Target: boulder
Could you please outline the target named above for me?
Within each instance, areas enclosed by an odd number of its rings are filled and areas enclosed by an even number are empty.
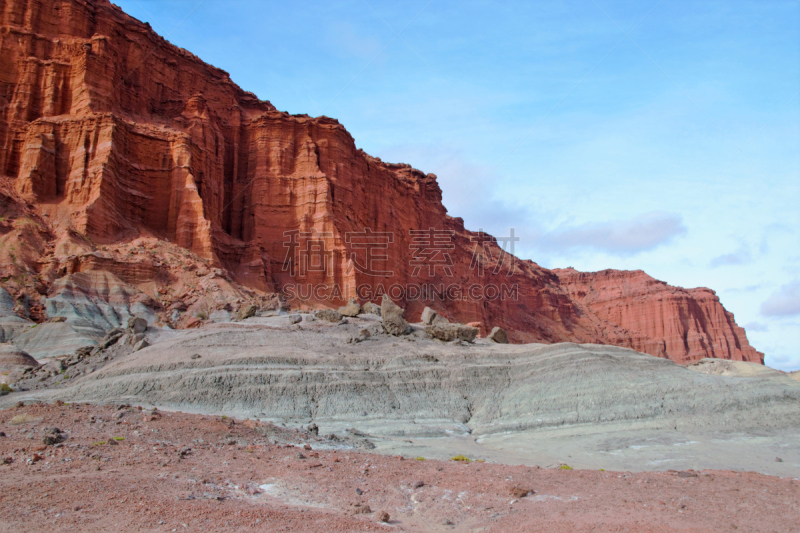
[[[127,326],[129,331],[134,334],[139,334],[143,333],[147,330],[148,324],[146,320],[140,317],[132,317],[128,319]]]
[[[348,317],[355,317],[359,315],[362,310],[361,306],[355,299],[351,299],[345,306],[339,307],[338,312],[342,315]]]
[[[1,343],[0,346],[0,381],[4,381],[13,382],[26,370],[30,368],[36,368],[40,366],[36,360],[26,352],[18,349],[12,344]]]
[[[431,323],[431,325],[446,325],[450,324],[449,320],[441,315],[437,314],[433,319]]]
[[[330,309],[321,309],[316,311],[315,311],[314,315],[317,319],[335,323],[339,323],[342,319],[342,315],[337,311]]]
[[[410,326],[403,316],[404,312],[403,308],[394,303],[387,295],[383,295],[381,306],[381,314],[383,322],[383,327],[386,333],[397,336],[403,335],[409,332]]]
[[[507,334],[505,330],[499,327],[494,327],[491,332],[486,338],[491,341],[496,343],[507,344],[508,342],[508,338]]]
[[[480,338],[481,337],[480,333],[482,330],[482,323],[480,322],[469,322],[465,324],[468,326],[477,328],[479,331],[478,337]]]
[[[425,307],[422,313],[421,318],[421,322],[426,325],[431,325],[436,317],[437,317],[437,313],[429,307]]]
[[[364,313],[373,314],[381,317],[381,307],[377,304],[370,302],[366,302],[362,307],[362,312]]]
[[[470,342],[474,341],[479,332],[477,328],[465,325],[464,324],[434,324],[426,327],[425,330],[430,337],[447,342],[456,340]]]
[[[245,320],[246,319],[255,316],[258,310],[257,306],[253,304],[249,304],[241,307],[238,312],[236,317],[237,321]]]
[[[109,347],[117,343],[120,338],[125,334],[125,330],[121,328],[114,328],[106,334],[99,344],[99,349],[104,349]]]

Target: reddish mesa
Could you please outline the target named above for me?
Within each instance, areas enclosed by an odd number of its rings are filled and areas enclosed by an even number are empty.
[[[579,273],[571,270],[548,271],[533,262],[505,256],[493,241],[477,247],[484,269],[473,268],[476,243],[487,239],[464,228],[462,219],[448,217],[436,177],[403,164],[388,164],[359,150],[350,134],[334,118],[287,114],[234,84],[227,73],[172,45],[106,0],[0,0],[0,164],[2,209],[35,222],[32,227],[6,221],[0,230],[16,244],[14,256],[3,257],[6,278],[18,280],[7,289],[17,297],[22,290],[34,300],[66,273],[103,268],[141,287],[157,284],[148,294],[169,304],[169,285],[157,266],[119,266],[110,251],[101,262],[96,251],[145,237],[182,247],[252,293],[267,294],[294,284],[339,287],[341,291],[290,305],[336,307],[349,297],[368,295],[373,300],[380,288],[396,284],[516,287],[513,297],[400,301],[413,321],[427,304],[452,320],[481,323],[484,334],[495,325],[506,328],[513,342],[589,342],[617,344],[683,363],[709,356],[761,362],[764,356],[756,351],[711,290],[674,288],[638,272]],[[447,233],[447,261],[432,271],[414,272],[415,242],[409,230],[433,228]],[[347,235],[366,229],[393,235],[378,269],[393,273],[376,275],[359,267],[366,251]],[[288,232],[298,232],[301,246],[317,243],[323,250],[324,270],[286,268]]]

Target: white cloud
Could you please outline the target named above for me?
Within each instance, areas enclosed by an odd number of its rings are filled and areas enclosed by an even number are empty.
[[[721,255],[714,258],[710,261],[710,266],[714,268],[721,266],[734,265],[741,265],[749,263],[753,260],[751,254],[746,248],[740,248],[739,250],[726,254]]]
[[[761,314],[765,316],[790,316],[800,314],[800,281],[794,281],[794,282],[781,286],[781,288],[770,295],[761,305]]]
[[[543,234],[537,244],[543,249],[562,251],[577,248],[587,248],[603,251],[611,254],[627,256],[656,248],[671,241],[677,236],[685,234],[687,230],[680,215],[671,213],[656,211],[625,220],[616,220],[590,223],[569,227],[563,227]]]

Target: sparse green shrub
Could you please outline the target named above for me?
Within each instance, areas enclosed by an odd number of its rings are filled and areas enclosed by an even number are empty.
[[[454,461],[469,463],[472,460],[463,455],[457,455],[453,457],[450,459]]]
[[[566,464],[562,464],[559,468],[559,469],[566,470],[571,470],[574,469],[570,466]]]
[[[426,459],[424,457],[420,456],[418,457],[416,457],[415,460],[420,461],[425,461]]]
[[[118,441],[123,441],[126,439],[123,437],[119,436],[117,437],[113,437],[113,440]]]
[[[12,388],[6,383],[0,383],[0,396],[1,396],[14,392]]]

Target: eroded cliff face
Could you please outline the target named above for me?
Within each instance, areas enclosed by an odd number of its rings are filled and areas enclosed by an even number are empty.
[[[137,266],[130,277],[132,243],[161,241],[191,252],[193,268],[220,268],[238,301],[282,289],[292,305],[339,305],[349,297],[375,301],[385,289],[405,306],[414,320],[427,304],[453,319],[507,328],[515,341],[614,343],[682,361],[710,356],[731,357],[750,348],[740,328],[705,330],[729,315],[717,302],[716,320],[696,327],[702,338],[684,352],[670,331],[638,325],[633,306],[624,320],[591,306],[554,273],[504,253],[492,238],[465,230],[461,220],[447,216],[435,176],[401,164],[387,164],[360,151],[350,135],[335,119],[286,114],[235,85],[226,73],[177,48],[105,0],[0,0],[0,160],[1,188],[14,220],[25,219],[27,225],[7,222],[2,238],[28,250],[24,256],[17,252],[6,267],[10,291],[34,301],[62,276],[95,269],[107,270],[145,291],[166,309],[193,297],[188,288],[175,289],[179,263]],[[685,292],[687,297],[662,310],[678,317],[705,298],[703,291]],[[445,289],[445,296],[425,299],[421,295]],[[717,349],[725,343],[743,346],[738,351]]]
[[[623,328],[629,332],[628,339],[609,339],[615,344],[623,344],[642,352],[684,363],[697,360],[703,357],[712,357],[763,364],[764,355],[749,345],[743,328],[737,325],[732,314],[724,309],[714,291],[706,288],[687,289],[671,286],[640,271],[626,271],[608,270],[590,273],[579,272],[573,269],[556,269],[555,272],[574,300],[584,303],[591,311],[603,321]]]

